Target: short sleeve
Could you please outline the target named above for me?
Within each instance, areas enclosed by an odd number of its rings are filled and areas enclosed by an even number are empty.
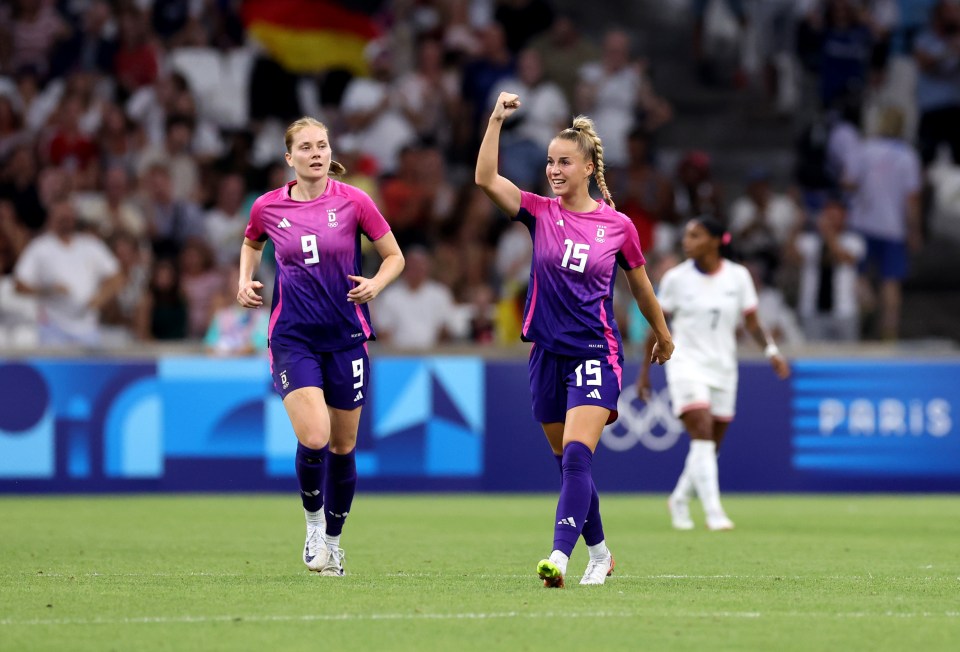
[[[40,268],[42,261],[42,254],[37,246],[27,246],[22,253],[14,269],[14,278],[20,281],[26,285],[34,287],[40,285],[41,274],[40,273]]]
[[[846,252],[858,262],[864,259],[866,255],[866,242],[860,234],[852,232],[841,235],[841,243]]]
[[[249,221],[244,234],[245,238],[252,241],[263,242],[268,239],[267,234],[263,227],[262,213],[266,202],[264,196],[260,196],[254,203],[251,208]]]
[[[395,304],[396,289],[389,288],[382,293],[372,307],[372,316],[376,329],[386,334],[391,335],[396,331],[398,319]]]
[[[758,297],[754,283],[749,273],[745,267],[738,266],[737,270],[740,277],[741,291],[741,311],[745,314],[756,311],[758,306]]]
[[[528,226],[532,226],[533,222],[544,209],[547,199],[536,194],[521,190],[521,203],[519,212],[510,219],[522,222]]]
[[[120,272],[120,267],[119,262],[107,245],[98,239],[92,238],[91,243],[92,253],[91,257],[98,269],[100,275],[103,279],[112,277]]]
[[[626,222],[624,243],[617,255],[617,260],[620,267],[626,270],[630,270],[645,265],[645,259],[642,253],[638,232],[634,224],[624,217]]]
[[[906,152],[905,162],[904,179],[908,192],[915,193],[921,189],[921,176],[922,176],[920,159],[916,152],[912,149],[907,149]]]
[[[657,293],[658,300],[661,306],[661,310],[666,313],[673,313],[676,309],[676,275],[672,270],[668,270],[662,277]]]
[[[391,229],[388,223],[373,201],[367,194],[362,191],[356,189],[355,197],[359,205],[359,225],[364,234],[372,241],[378,240],[388,233]]]

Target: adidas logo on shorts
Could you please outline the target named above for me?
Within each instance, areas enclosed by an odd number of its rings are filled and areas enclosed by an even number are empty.
[[[354,402],[356,402],[362,399],[363,397],[362,390],[358,391],[354,399]]]
[[[572,527],[576,528],[575,520],[571,517],[566,517],[557,522],[558,525],[568,525]]]
[[[602,398],[598,390],[599,389],[594,389],[586,395],[588,396],[586,397],[599,400]]]

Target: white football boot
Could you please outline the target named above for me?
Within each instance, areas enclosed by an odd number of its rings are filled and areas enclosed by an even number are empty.
[[[608,549],[606,556],[598,559],[591,558],[580,582],[581,585],[600,585],[604,584],[607,577],[613,574],[615,565],[615,561],[611,552]]]
[[[339,548],[327,548],[327,559],[320,572],[320,576],[327,576],[340,577],[345,574],[343,567],[343,560],[345,556],[343,549]]]
[[[323,532],[324,528],[322,525],[313,525],[308,523],[305,543],[303,553],[303,561],[309,570],[320,573],[327,563],[330,556],[330,551],[326,544]]]
[[[694,523],[690,515],[689,502],[685,497],[678,497],[671,494],[668,499],[667,503],[671,518],[673,528],[677,530],[690,530],[694,529]]]

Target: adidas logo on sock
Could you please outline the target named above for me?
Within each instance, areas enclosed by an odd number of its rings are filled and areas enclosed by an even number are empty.
[[[358,391],[354,399],[354,402],[356,402],[362,399],[363,397],[362,390]]]
[[[558,525],[568,525],[572,527],[576,528],[575,520],[571,517],[566,517],[557,522]]]
[[[594,389],[586,395],[589,398],[601,400],[601,396],[598,390],[599,389]]]
[[[277,228],[289,228],[293,225],[289,222],[287,218],[283,218],[277,226]]]

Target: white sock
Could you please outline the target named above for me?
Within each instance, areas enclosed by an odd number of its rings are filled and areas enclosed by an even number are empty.
[[[609,551],[606,546],[604,539],[599,543],[591,546],[587,546],[589,552],[590,558],[595,560],[604,559],[610,555]]]
[[[566,573],[569,557],[565,554],[558,550],[554,550],[551,554],[549,558],[550,561],[557,565],[563,575],[566,575]]]
[[[322,508],[314,513],[305,509],[304,512],[307,524],[315,527],[324,525],[325,521],[324,512]]]
[[[341,535],[331,536],[333,535],[326,535],[326,539],[327,547],[333,549],[339,549],[339,543]]]
[[[711,440],[692,440],[687,460],[687,464],[691,471],[691,480],[699,496],[705,512],[708,517],[719,517],[725,515],[720,500],[716,451],[716,443]]]
[[[687,502],[696,496],[696,489],[691,477],[690,458],[688,453],[687,461],[674,489],[671,496],[676,500]]]

